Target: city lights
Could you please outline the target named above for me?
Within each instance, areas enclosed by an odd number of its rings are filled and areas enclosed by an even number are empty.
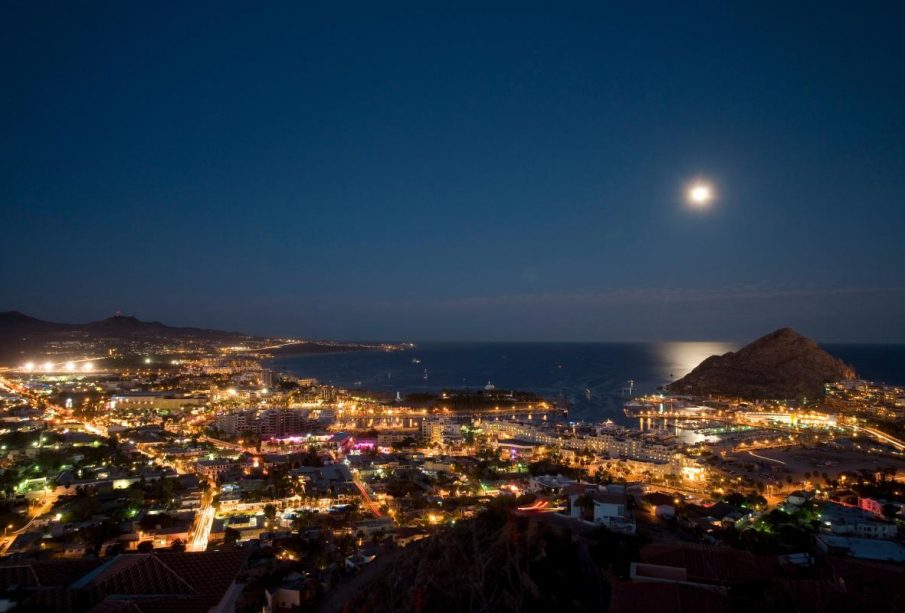
[[[823,484],[814,473],[803,479],[795,473],[796,453],[802,453],[800,427],[830,433],[850,428],[905,457],[905,442],[863,423],[850,426],[841,418],[778,403],[714,408],[662,393],[634,397],[622,407],[626,417],[642,419],[640,431],[607,422],[600,430],[579,431],[537,418],[556,405],[538,400],[516,401],[499,393],[455,432],[472,437],[479,434],[490,448],[496,447],[496,471],[512,474],[507,483],[489,484],[443,455],[446,448],[477,455],[478,447],[446,429],[452,402],[475,398],[467,392],[437,394],[443,402],[433,407],[407,406],[400,400],[383,402],[358,389],[353,395],[313,383],[286,391],[286,381],[254,359],[240,362],[209,355],[202,362],[212,373],[198,375],[198,361],[182,359],[177,369],[137,372],[157,390],[124,392],[123,383],[130,387],[137,369],[106,362],[103,374],[122,383],[98,403],[107,410],[81,413],[94,407],[67,393],[104,389],[90,377],[47,377],[40,387],[17,386],[32,404],[45,407],[51,424],[65,415],[58,437],[27,440],[30,453],[21,459],[28,472],[16,491],[33,494],[47,483],[48,463],[33,461],[36,454],[75,447],[65,436],[73,431],[104,436],[110,445],[134,445],[140,434],[132,428],[159,423],[161,407],[182,407],[165,429],[157,429],[168,447],[135,445],[142,458],[101,459],[95,478],[112,478],[113,470],[145,465],[151,473],[165,470],[194,474],[207,485],[201,490],[168,494],[167,503],[191,502],[199,508],[193,520],[179,525],[186,551],[205,551],[211,542],[216,549],[224,538],[220,520],[232,522],[242,516],[238,492],[246,481],[270,480],[299,451],[333,456],[349,472],[339,473],[345,496],[358,497],[361,512],[370,514],[379,525],[418,528],[428,535],[463,518],[449,514],[451,508],[469,515],[480,512],[488,497],[511,496],[520,502],[514,512],[566,522],[580,519],[630,533],[640,526],[635,519],[645,508],[626,513],[623,494],[604,483],[581,483],[586,495],[616,500],[618,504],[587,505],[540,491],[577,486],[571,479],[550,475],[529,476],[528,466],[538,460],[555,461],[594,478],[641,481],[677,512],[709,506],[732,495],[747,497],[737,512],[746,514],[780,507],[786,493],[805,488],[820,497]],[[303,489],[322,496],[330,479],[316,476],[272,483],[261,503],[283,510],[274,517],[259,509],[253,512],[254,522],[235,522],[237,532],[267,528],[290,529],[303,507],[323,513],[348,507],[327,497],[318,502]],[[407,481],[410,470],[443,476],[444,484],[425,484],[432,503],[430,510],[394,504],[380,486]],[[42,369],[52,373],[86,373],[99,370],[99,358],[75,357],[68,361],[21,364],[20,381],[29,381],[28,369]],[[650,425],[655,420],[687,423],[696,437],[702,433],[695,424],[709,422],[708,435],[692,444],[678,440],[669,428]],[[45,490],[41,515],[50,522],[74,521],[66,506]],[[332,430],[352,434],[301,432],[328,407],[336,411]],[[742,457],[744,463],[713,466],[699,460],[707,454]],[[163,547],[173,539],[150,528],[139,536]],[[392,465],[378,455],[362,464],[360,456],[377,449],[393,450]],[[758,470],[789,474],[788,480],[752,476],[752,461]],[[873,530],[894,534],[896,526],[879,519],[870,524]],[[113,489],[131,488],[129,479],[116,479]],[[170,365],[170,356],[139,357]],[[213,388],[208,405],[194,399]],[[76,444],[97,447],[105,443],[99,438]],[[840,474],[838,484],[851,488],[851,480]],[[76,463],[72,475],[83,478],[83,467]],[[879,394],[858,389],[838,394]],[[528,491],[537,494],[524,502],[519,498]],[[134,507],[123,510],[130,518],[136,515]],[[292,401],[305,408],[285,408]],[[219,509],[213,502],[222,493]]]

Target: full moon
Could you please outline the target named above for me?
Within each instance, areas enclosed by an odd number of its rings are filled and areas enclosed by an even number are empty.
[[[702,208],[708,205],[713,200],[713,190],[711,186],[702,182],[697,182],[689,187],[687,194],[689,203],[696,207]]]

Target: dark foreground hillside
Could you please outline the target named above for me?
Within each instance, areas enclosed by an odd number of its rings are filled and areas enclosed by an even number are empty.
[[[593,539],[574,537],[566,530],[523,518],[509,517],[506,511],[496,510],[483,513],[474,520],[460,523],[432,538],[411,545],[380,575],[362,587],[347,606],[347,611],[603,611],[610,598],[605,570],[593,559]],[[630,556],[613,551],[614,558]]]
[[[646,537],[623,535],[550,515],[518,516],[498,507],[455,525],[430,538],[396,551],[365,580],[342,588],[324,603],[324,611],[365,612],[531,612],[600,611],[614,613],[667,613],[794,612],[905,611],[905,570],[901,566],[822,555],[806,542],[787,547],[781,536],[769,547],[749,547],[744,538],[734,547],[702,544],[681,538],[650,542]],[[632,563],[636,563],[635,578],[631,576]],[[790,555],[785,550],[801,551]]]

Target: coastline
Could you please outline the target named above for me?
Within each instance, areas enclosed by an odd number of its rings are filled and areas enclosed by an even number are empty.
[[[441,390],[479,390],[491,382],[496,388],[532,392],[552,402],[567,402],[572,416],[579,420],[598,421],[609,419],[622,424],[631,422],[623,413],[623,404],[633,396],[655,393],[663,386],[688,373],[710,354],[720,354],[735,348],[721,344],[692,343],[659,344],[569,343],[420,343],[412,350],[386,352],[347,347],[321,352],[307,352],[294,346],[290,353],[283,352],[266,359],[267,367],[349,390],[366,391],[387,395],[437,392]],[[830,349],[867,378],[894,384],[900,382],[905,362],[905,345],[863,347],[858,345],[834,345]],[[632,392],[628,391],[629,380],[633,382]]]
[[[326,343],[315,343],[304,341],[298,341],[273,350],[265,350],[270,357],[264,358],[270,360],[278,358],[284,358],[301,356],[343,353],[368,352],[377,350],[377,347],[359,346],[343,346]]]

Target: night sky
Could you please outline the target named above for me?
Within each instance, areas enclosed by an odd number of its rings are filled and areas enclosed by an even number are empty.
[[[58,321],[94,321],[118,311],[168,323],[322,338],[424,340],[564,340],[749,339],[786,324],[824,341],[905,342],[905,2],[526,3],[352,3],[44,2],[3,0],[0,10],[0,307]],[[696,177],[711,182],[718,198],[698,211],[684,203],[684,189]]]

